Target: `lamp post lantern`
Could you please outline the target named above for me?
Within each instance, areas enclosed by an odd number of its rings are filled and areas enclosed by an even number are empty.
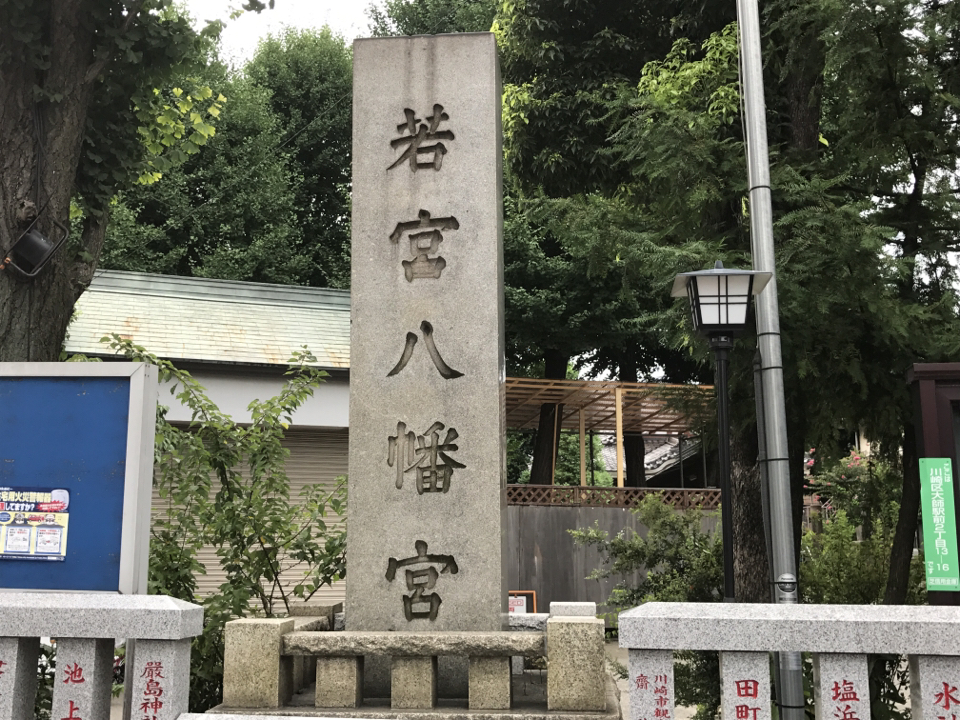
[[[726,269],[719,260],[714,269],[678,274],[670,294],[675,297],[688,296],[694,327],[699,333],[707,337],[715,354],[715,365],[718,423],[718,455],[722,510],[721,514],[724,570],[724,602],[735,602],[733,555],[733,537],[730,480],[729,415],[728,398],[728,354],[733,345],[733,337],[746,329],[752,297],[760,292],[773,275],[769,272]]]

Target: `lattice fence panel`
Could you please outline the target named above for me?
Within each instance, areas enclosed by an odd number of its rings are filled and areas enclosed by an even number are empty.
[[[632,508],[638,506],[644,497],[650,494],[660,494],[666,502],[676,507],[684,509],[699,505],[705,510],[712,510],[718,508],[720,497],[719,489],[693,489],[616,488],[569,486],[534,485],[509,485],[506,490],[507,504],[514,505],[574,506]]]

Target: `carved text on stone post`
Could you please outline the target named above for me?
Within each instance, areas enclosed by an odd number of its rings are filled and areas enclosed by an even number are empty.
[[[458,450],[458,446],[453,442],[460,436],[454,428],[448,428],[443,442],[440,441],[440,433],[445,427],[441,422],[434,422],[423,436],[407,430],[405,422],[397,422],[397,435],[388,437],[388,466],[397,468],[396,488],[402,488],[405,475],[409,472],[416,472],[416,486],[418,494],[429,492],[448,492],[454,468],[466,468],[465,465],[454,460],[447,454]]]
[[[441,231],[460,229],[456,218],[451,216],[433,219],[428,211],[421,209],[418,214],[418,220],[398,223],[390,236],[391,242],[398,243],[405,234],[409,242],[410,252],[414,259],[401,261],[407,281],[411,282],[415,279],[439,279],[447,263],[443,257],[430,257],[438,252],[440,244],[444,239]]]
[[[424,568],[417,570],[405,570],[407,588],[412,593],[402,598],[405,618],[409,621],[416,619],[424,619],[435,620],[442,600],[438,593],[425,593],[426,590],[433,590],[441,573],[457,574],[459,569],[453,557],[449,555],[435,555],[427,554],[428,545],[425,541],[419,540],[415,542],[416,556],[400,560],[392,557],[388,559],[388,567],[385,578],[390,582],[394,581],[398,568],[414,565],[428,565]],[[435,567],[428,567],[433,564],[440,566],[439,572]]]
[[[437,171],[441,169],[443,157],[447,152],[446,146],[440,140],[455,140],[454,134],[448,130],[439,130],[440,123],[449,120],[449,116],[443,109],[442,105],[434,104],[433,113],[424,120],[417,118],[414,109],[404,108],[405,122],[397,125],[397,129],[402,135],[389,143],[393,149],[407,145],[406,149],[396,161],[388,167],[388,170],[395,168],[406,160],[414,173],[419,169],[431,168]],[[420,155],[432,156],[428,161],[420,162]]]
[[[463,373],[453,369],[444,361],[436,347],[433,337],[433,325],[424,319],[419,328],[423,334],[425,345],[428,353],[441,376],[447,379],[455,379],[463,376]],[[405,346],[400,359],[393,369],[388,373],[387,377],[395,376],[405,368],[411,358],[418,339],[415,333],[407,332]]]

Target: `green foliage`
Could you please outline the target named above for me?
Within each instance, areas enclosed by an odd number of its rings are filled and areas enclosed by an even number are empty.
[[[38,664],[38,676],[37,691],[34,706],[34,714],[35,720],[51,720],[53,691],[55,679],[56,661],[56,652],[54,646],[41,642],[39,651]]]
[[[664,502],[659,495],[649,494],[633,512],[647,531],[645,538],[626,528],[613,538],[597,527],[570,532],[578,544],[593,546],[599,551],[603,564],[588,577],[593,578],[620,577],[607,603],[619,612],[649,601],[678,602],[717,602],[722,598],[723,575],[722,544],[719,532],[704,529],[708,523],[719,524],[717,513],[706,514],[698,508],[680,512]],[[675,652],[675,689],[677,705],[697,705],[696,720],[715,718],[719,709],[719,655],[715,652],[684,652]],[[629,579],[639,572],[639,581],[635,586]]]
[[[406,35],[427,35],[463,32],[483,32],[491,30],[498,0],[387,0],[382,6],[372,2],[368,7],[367,13],[370,19],[370,34],[375,37]]]
[[[507,430],[508,483],[528,484],[530,480],[530,466],[533,450],[533,433],[513,430]],[[560,437],[554,475],[554,484],[572,486],[580,484],[580,454],[579,435],[563,432]],[[605,469],[602,455],[603,445],[600,437],[595,435],[586,439],[586,467],[588,484],[603,487],[610,487],[614,485],[614,479]],[[591,443],[593,452],[593,464],[590,459]]]
[[[75,195],[86,214],[100,216],[118,190],[140,179],[149,180],[195,153],[214,133],[214,121],[221,101],[209,87],[192,83],[188,89],[179,88],[179,94],[161,90],[174,74],[185,78],[202,65],[222,26],[213,22],[197,33],[186,16],[169,0],[150,0],[133,4],[122,0],[110,0],[85,8],[84,27],[96,29],[91,66],[74,69],[87,82],[96,81],[97,88],[85,118],[84,146],[76,172]],[[20,62],[42,71],[48,69],[58,48],[49,45],[48,21],[41,4],[22,0],[1,0],[0,5],[0,24],[18,28],[14,42],[0,50],[0,62]],[[34,90],[39,99],[55,103],[64,101],[64,96],[39,85]]]
[[[229,80],[223,67],[211,66],[205,74],[233,98],[221,114],[219,133],[200,151],[181,166],[168,170],[155,184],[130,188],[117,199],[101,262],[105,268],[177,275],[295,284],[307,283],[313,269],[309,257],[297,251],[295,188],[300,179],[288,166],[288,155],[275,149],[282,141],[283,129],[270,109],[269,92],[243,79]]]
[[[261,41],[253,58],[241,71],[248,80],[269,93],[269,104],[282,129],[283,137],[282,149],[288,154],[287,168],[297,181],[293,186],[296,237],[289,250],[295,256],[303,258],[310,268],[302,282],[315,287],[349,287],[350,193],[352,141],[352,55],[343,38],[324,27],[318,31],[289,29]]]
[[[902,487],[902,479],[898,470],[887,461],[852,454],[823,469],[811,479],[809,486],[828,507],[821,532],[807,531],[802,537],[800,571],[801,601],[808,603],[852,604],[879,604],[884,598]],[[902,657],[896,655],[877,655],[868,658],[872,716],[889,720],[903,719],[907,673]],[[912,559],[906,597],[907,604],[925,603],[923,559],[921,555]]]
[[[104,339],[115,350],[131,359],[157,365],[161,381],[171,383],[171,393],[193,413],[188,428],[175,427],[164,420],[165,408],[158,410],[155,487],[164,503],[152,526],[149,592],[195,601],[196,575],[205,572],[196,555],[202,546],[212,546],[228,579],[216,594],[204,599],[204,631],[193,641],[190,709],[199,713],[218,703],[222,694],[223,626],[229,620],[253,614],[271,617],[289,612],[291,604],[311,597],[318,589],[345,576],[345,527],[340,520],[345,512],[345,479],[341,479],[331,492],[320,486],[309,486],[298,500],[291,499],[284,465],[288,452],[280,443],[295,410],[309,397],[327,374],[311,366],[317,359],[306,350],[295,353],[285,386],[277,397],[249,404],[252,423],[243,427],[219,411],[192,376],[116,335]]]
[[[232,99],[220,115],[218,135],[182,166],[169,171],[153,186],[133,188],[122,195],[115,208],[103,262],[109,268],[287,284],[343,287],[349,283],[349,187],[351,115],[351,58],[342,38],[325,29],[316,32],[290,30],[261,42],[253,59],[236,75],[213,61],[201,73],[206,83],[220,87]]]
[[[817,494],[825,509],[821,532],[808,531],[803,535],[800,569],[800,586],[803,602],[841,604],[876,604],[882,602],[889,568],[889,558],[898,517],[903,477],[889,462],[851,452],[849,456],[823,469],[809,480],[809,491]],[[923,589],[923,559],[921,555],[912,560],[907,604],[919,604],[925,601]]]
[[[847,517],[854,526],[861,526],[863,538],[873,537],[875,528],[880,535],[891,535],[896,524],[902,490],[902,473],[887,460],[862,455],[855,450],[848,455],[809,478],[808,489],[819,497],[821,504],[826,506],[828,512],[833,509],[844,511]]]

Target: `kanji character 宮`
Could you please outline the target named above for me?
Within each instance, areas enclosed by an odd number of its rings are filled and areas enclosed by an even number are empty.
[[[436,564],[441,566],[439,572],[433,566],[418,570],[406,570],[406,585],[411,594],[403,596],[404,617],[409,621],[416,619],[436,619],[442,599],[437,593],[424,593],[424,591],[433,589],[440,574],[449,573],[456,574],[460,571],[453,557],[448,555],[427,555],[427,542],[420,540],[415,542],[416,556],[401,560],[389,558],[386,579],[391,582],[395,579],[397,569],[409,565]],[[427,609],[419,610],[413,608],[428,605]]]
[[[405,122],[397,125],[397,130],[403,134],[389,143],[395,149],[404,145],[409,145],[404,152],[388,169],[392,169],[408,159],[411,171],[415,172],[419,169],[430,168],[437,170],[441,169],[443,157],[447,152],[447,147],[439,140],[454,140],[455,136],[450,130],[438,130],[440,122],[449,120],[449,116],[444,110],[442,105],[434,104],[432,115],[427,117],[425,122],[416,117],[416,113],[412,109],[404,108]],[[419,159],[419,155],[433,155],[429,161],[423,163]]]
[[[442,256],[430,257],[439,251],[440,244],[444,239],[442,231],[459,230],[459,223],[455,217],[432,218],[430,212],[420,208],[417,220],[398,223],[390,236],[392,243],[398,243],[406,235],[410,250],[413,260],[402,260],[406,281],[411,282],[416,279],[439,279],[443,270],[446,266],[446,261]]]
[[[845,679],[838,682],[834,682],[832,690],[832,700],[842,702],[859,701],[859,698],[854,688],[853,683]]]

